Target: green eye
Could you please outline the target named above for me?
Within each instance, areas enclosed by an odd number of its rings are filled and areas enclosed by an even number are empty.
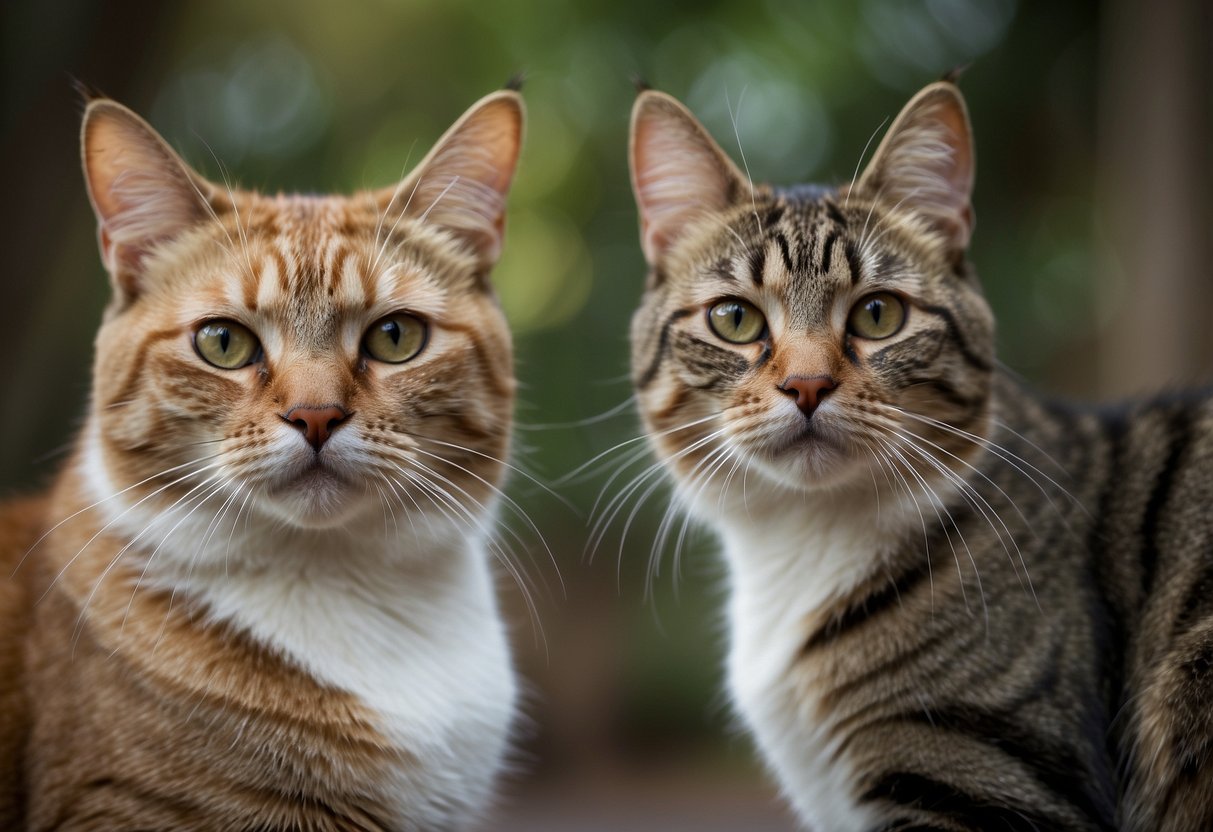
[[[851,334],[865,339],[876,340],[887,338],[897,333],[904,323],[906,316],[905,304],[901,299],[891,293],[877,292],[863,298],[851,309],[847,326]]]
[[[383,317],[370,327],[363,339],[363,346],[367,354],[374,359],[389,363],[402,363],[415,357],[425,345],[428,332],[426,324],[416,317],[403,313],[397,313]]]
[[[224,320],[206,322],[197,331],[194,338],[195,349],[202,358],[213,366],[223,369],[232,370],[243,367],[255,360],[260,352],[260,346],[257,339],[249,329],[239,324]]]
[[[719,337],[728,342],[739,344],[751,343],[762,336],[766,328],[766,322],[762,313],[753,305],[745,301],[737,299],[729,299],[713,305],[708,312],[708,321],[711,328]]]

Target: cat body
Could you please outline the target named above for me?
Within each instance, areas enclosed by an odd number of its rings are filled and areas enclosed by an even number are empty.
[[[993,355],[993,321],[964,253],[971,229],[972,151],[963,100],[950,82],[927,87],[906,106],[863,173],[848,188],[753,188],[684,107],[662,93],[642,92],[633,114],[632,166],[650,275],[632,326],[633,374],[645,427],[686,508],[717,531],[730,575],[728,686],[740,716],[805,826],[817,830],[1196,829],[1213,825],[1213,711],[1212,516],[1213,398],[1198,393],[1097,410],[1044,400],[997,369]]]
[[[484,814],[506,754],[518,691],[490,571],[494,506],[508,451],[514,384],[509,334],[487,279],[500,247],[504,200],[521,141],[522,100],[509,90],[484,98],[451,128],[409,178],[394,188],[347,197],[267,196],[212,185],[188,169],[145,123],[113,101],[91,101],[84,125],[85,168],[115,295],[98,335],[91,409],[71,457],[48,495],[3,508],[3,618],[2,753],[7,764],[0,825],[40,829],[462,829]]]

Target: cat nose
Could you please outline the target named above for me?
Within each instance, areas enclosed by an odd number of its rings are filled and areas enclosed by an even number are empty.
[[[778,388],[783,392],[796,398],[796,404],[806,417],[810,417],[824,398],[837,387],[837,383],[831,376],[823,375],[810,377],[800,376],[789,376]]]
[[[296,405],[280,417],[300,430],[304,435],[308,443],[318,452],[330,437],[334,429],[346,420],[350,414],[340,406],[334,405],[315,406],[305,405]]]

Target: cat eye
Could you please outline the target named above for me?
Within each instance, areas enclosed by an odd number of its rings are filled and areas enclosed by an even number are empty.
[[[210,364],[218,368],[230,370],[238,369],[252,363],[260,353],[260,345],[255,335],[246,327],[231,321],[218,320],[205,323],[195,332],[194,343],[197,353]]]
[[[906,314],[904,302],[898,296],[885,292],[877,292],[862,298],[851,310],[847,325],[848,332],[861,338],[876,340],[887,338],[897,333],[905,322]]]
[[[427,324],[418,318],[404,313],[394,313],[379,320],[370,327],[363,339],[363,348],[371,358],[388,363],[402,363],[415,357],[425,345],[428,333]]]
[[[725,341],[738,344],[750,343],[759,339],[766,331],[766,320],[762,313],[752,304],[740,299],[729,299],[715,304],[708,310],[708,322],[713,332]]]

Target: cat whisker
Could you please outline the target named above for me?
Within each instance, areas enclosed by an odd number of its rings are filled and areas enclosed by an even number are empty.
[[[964,461],[924,438],[893,431],[893,435],[927,462],[942,476],[956,487],[964,499],[978,512],[991,528],[1010,561],[1022,588],[1030,592],[1039,607],[1039,603],[1023,553],[1010,530],[994,508],[964,477],[949,468],[918,445],[916,441],[924,441],[946,454],[957,459],[989,482],[1016,510],[1029,528],[1026,518],[1007,494],[981,472]],[[1008,539],[1015,550],[1014,556],[1007,545]],[[995,525],[995,519],[1000,526]]]
[[[387,204],[382,211],[377,211],[377,222],[373,237],[373,241],[376,251],[368,271],[372,274],[376,273],[380,258],[386,246],[386,238],[381,241],[380,237],[386,216],[390,213],[404,186],[407,182],[405,174],[408,168],[412,153],[416,145],[415,139],[405,156],[405,160],[401,168],[397,183]],[[388,239],[395,231],[403,211],[397,218],[388,234]],[[414,183],[414,193],[416,188]]]
[[[193,576],[194,568],[202,549],[198,546],[190,555],[185,582],[174,581],[170,594],[166,610],[156,637],[150,652],[155,653],[165,634],[177,596],[182,586],[188,586]],[[219,483],[193,505],[186,514],[165,536],[148,559],[149,564],[163,545],[182,523],[202,507],[210,498],[230,485],[235,479],[229,477],[226,481]],[[127,609],[127,615],[141,584],[137,583],[132,593],[131,601]],[[126,620],[124,615],[124,626]]]
[[[673,584],[676,600],[678,595],[679,554],[692,513],[691,509],[716,472],[732,458],[734,451],[729,445],[723,445],[707,455],[695,467],[687,478],[689,485],[696,490],[688,499],[675,490],[659,525],[650,554],[644,594],[645,598],[652,598],[654,579],[660,576],[660,558],[679,513],[683,514],[684,520],[674,552],[673,563]],[[622,558],[622,542],[620,555]]]
[[[580,515],[579,509],[567,498],[553,490],[553,489],[523,468],[484,452],[422,434],[412,433],[412,437],[480,457],[501,465],[526,479],[560,502],[576,514]]]
[[[567,592],[557,561],[541,531],[524,509],[512,498],[491,482],[468,468],[440,455],[415,448],[415,452],[447,464],[474,478],[488,488],[504,502],[530,529],[536,536],[547,553],[561,587],[562,595]],[[449,480],[443,480],[457,489],[484,510],[484,506],[474,499],[468,492]],[[438,440],[429,439],[435,443],[462,450],[470,450]],[[525,543],[508,525],[503,527],[512,533],[521,545],[525,547]],[[471,450],[481,456],[489,456]],[[431,468],[431,473],[438,476]],[[550,493],[554,493],[544,487]]]
[[[1023,577],[1027,582],[1027,587],[1039,605],[1037,597],[1023,553],[1010,530],[999,514],[981,494],[963,477],[940,463],[924,451],[917,449],[923,456],[937,466],[940,473],[962,488],[962,492],[969,499],[991,526],[1007,554],[1011,556],[1003,537],[1004,533],[1016,550],[1016,556],[1023,571]],[[1014,499],[1000,486],[985,473],[967,461],[928,439],[917,434],[904,435],[897,432],[908,444],[913,445],[918,442],[924,442],[939,452],[957,461],[994,488],[1005,501],[1015,510],[1026,528],[1032,529],[1033,525],[1029,521]],[[995,528],[991,516],[999,522],[1001,529]],[[976,504],[975,500],[979,500],[984,506]]]
[[[220,467],[221,463],[217,463],[192,472],[156,489],[125,509],[95,532],[58,572],[34,605],[40,604],[86,549],[110,528],[138,506],[169,488],[179,483],[206,472]]]
[[[151,481],[175,472],[183,468],[217,458],[221,454],[214,454],[208,456],[182,463],[149,476],[102,499],[94,502],[70,514],[47,529],[25,552],[9,577],[14,577],[30,554],[50,535],[69,521],[118,497],[133,489],[143,485]]]
[[[726,428],[720,428],[699,438],[664,461],[659,461],[651,465],[637,476],[626,486],[605,506],[592,527],[587,547],[586,558],[591,560],[610,526],[626,505],[629,498],[644,486],[646,481],[655,474],[666,474],[664,467],[693,452],[721,436],[726,432]],[[665,482],[663,476],[659,476],[642,494],[637,502],[637,508],[644,505],[653,492]],[[628,529],[635,515],[634,509],[622,533],[621,542],[621,550],[626,540]]]
[[[749,186],[753,214],[756,224],[756,230],[760,237],[766,233],[757,211],[755,189],[739,134],[738,119],[743,99],[748,87],[743,87],[738,100],[736,113],[732,108],[729,98],[727,88],[725,92],[726,105],[730,118]]]
[[[652,433],[644,432],[621,442],[597,454],[589,460],[551,483],[553,487],[559,487],[570,484],[581,474],[605,457],[624,447],[651,439],[676,433],[718,419],[718,414],[712,414],[682,425]]]
[[[894,407],[900,413],[908,417],[933,426],[967,440],[993,453],[1016,469],[1038,489],[1058,514],[1064,518],[1064,514],[1058,509],[1047,489],[1034,477],[1021,467],[1020,463],[1039,475],[1071,501],[1073,505],[1089,515],[1085,506],[1064,487],[1048,474],[1027,460],[992,440],[963,430],[947,423],[910,411]]]
[[[419,222],[424,224],[430,213],[449,192],[460,180],[460,176],[454,176],[444,189],[440,192],[422,214],[419,218]]]
[[[927,528],[927,524],[917,496],[902,473],[889,455],[886,442],[878,436],[871,437],[880,444],[880,448],[873,448],[866,440],[862,440],[876,458],[892,488],[893,480],[889,473],[896,477],[896,481],[902,488],[906,496],[913,504],[919,517],[923,535],[924,552],[926,561],[931,603],[933,611],[935,602],[935,591],[933,576],[933,564],[930,543],[930,536]]]
[[[252,264],[248,246],[248,236],[241,217],[237,200],[233,191],[228,171],[220,159],[211,151],[212,157],[219,168],[226,192],[231,203],[242,254],[247,271],[247,277],[252,280],[256,273]],[[234,254],[232,259],[237,259]],[[207,145],[208,151],[210,151],[209,145]],[[232,239],[228,235],[229,242]]]
[[[438,484],[426,477],[438,475],[430,469],[411,469],[399,468],[400,472],[418,486],[434,504],[446,513],[439,500],[457,512],[461,512],[467,517],[467,526],[485,535],[486,544],[496,558],[509,573],[520,591],[530,616],[537,646],[541,645],[546,653],[548,646],[534,595],[539,589],[513,553],[498,540],[487,534],[476,515]],[[458,515],[447,514],[453,523]]]
[[[168,515],[184,502],[189,510],[161,537],[160,541],[146,558],[143,569],[135,583],[130,600],[124,613],[120,632],[123,631],[136,595],[146,577],[153,561],[163,546],[182,524],[191,517],[196,509],[205,503],[207,499],[221,490],[233,481],[231,477],[221,481],[217,475],[196,485],[179,498],[138,533],[121,549],[102,574],[102,580],[111,567],[147,532],[153,528],[161,518]],[[200,489],[205,489],[209,485],[210,489],[194,495]],[[100,584],[100,579],[94,587],[94,593]]]
[[[989,614],[979,569],[968,543],[947,506],[927,480],[897,447],[881,439],[888,451],[901,462],[902,468],[908,471],[915,479],[929,498],[928,503],[934,512],[952,551],[958,574],[958,584],[966,610],[971,613],[965,585],[964,575],[959,556],[951,537],[951,530],[955,530],[960,539],[961,544],[974,571],[982,603],[987,632],[989,634]],[[943,515],[947,515],[946,523]]]
[[[858,177],[859,171],[867,152],[877,135],[881,134],[889,119],[887,116],[869,137],[857,161],[852,178],[848,187],[844,201],[844,209],[849,207],[849,198],[854,189]]]
[[[543,423],[533,425],[529,424],[515,423],[515,429],[523,431],[536,431],[574,429],[590,426],[613,418],[627,411],[636,400],[636,396],[632,395],[620,403],[599,414],[579,420],[569,422]]]

